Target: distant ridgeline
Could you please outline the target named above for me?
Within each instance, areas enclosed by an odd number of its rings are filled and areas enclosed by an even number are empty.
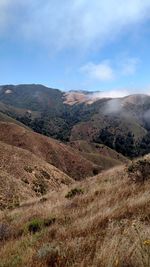
[[[11,85],[0,86],[0,112],[9,116],[24,124],[37,132],[56,139],[66,142],[77,140],[86,140],[89,142],[93,142],[107,145],[107,146],[128,157],[133,158],[150,152],[150,96],[144,95],[133,95],[117,99],[105,98],[94,98],[94,94],[83,91],[70,91],[67,94],[57,89],[53,89],[40,85],[36,85],[19,85],[15,86]],[[71,99],[71,104],[65,99],[68,98],[68,94]]]

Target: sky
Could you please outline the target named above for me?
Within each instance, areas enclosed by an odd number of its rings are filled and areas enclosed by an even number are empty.
[[[58,88],[64,90],[81,90],[119,92],[123,94],[127,92],[150,92],[150,0],[62,0],[0,0],[0,84],[40,83],[53,88]]]

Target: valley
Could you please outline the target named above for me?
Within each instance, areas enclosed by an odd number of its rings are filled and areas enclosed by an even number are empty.
[[[150,97],[145,95],[134,95],[117,99],[103,98],[96,99],[89,103],[89,94],[81,92],[77,96],[78,100],[67,104],[65,98],[65,94],[59,90],[46,88],[39,85],[12,86],[0,86],[0,235],[0,267],[32,267],[36,266],[43,267],[87,266],[100,267],[149,267],[150,252],[149,254],[150,190],[149,121]],[[81,102],[78,98],[82,94]]]

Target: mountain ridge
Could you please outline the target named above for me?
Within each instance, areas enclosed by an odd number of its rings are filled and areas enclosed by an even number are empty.
[[[150,148],[147,144],[150,138],[150,122],[149,118],[150,112],[150,96],[142,94],[135,94],[120,98],[98,98],[90,100],[90,95],[85,92],[75,92],[72,99],[72,92],[70,93],[63,92],[57,89],[53,89],[40,85],[34,85],[1,86],[0,97],[0,111],[21,122],[36,132],[43,134],[66,143],[82,139],[88,141],[106,145],[127,157],[132,158],[140,156],[150,152]],[[70,97],[70,104],[65,101],[65,93]],[[126,150],[125,143],[129,143],[130,146],[130,150]],[[13,93],[10,93],[11,89]],[[4,93],[9,91],[9,93]]]

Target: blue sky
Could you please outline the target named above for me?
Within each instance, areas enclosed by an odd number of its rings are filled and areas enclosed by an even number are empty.
[[[0,0],[0,84],[40,83],[55,88],[59,88],[65,90],[75,89],[98,90],[129,92],[149,92],[150,84],[150,1],[144,0],[77,0]]]

